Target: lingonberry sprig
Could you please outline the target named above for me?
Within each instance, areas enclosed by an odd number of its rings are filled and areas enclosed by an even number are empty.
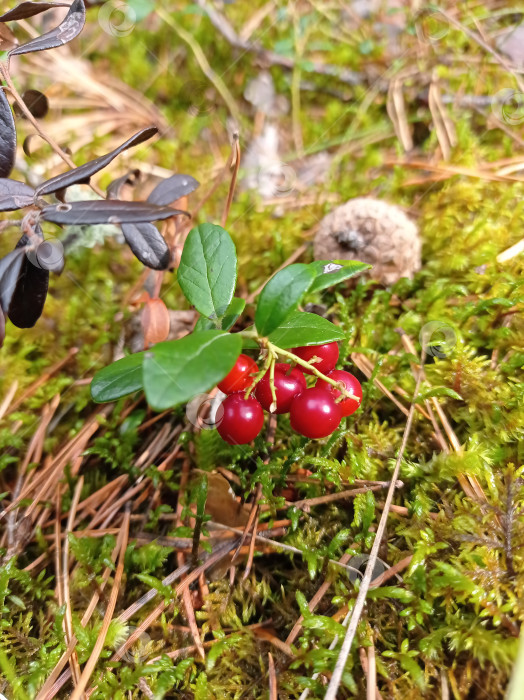
[[[250,443],[262,430],[264,410],[275,414],[289,413],[292,429],[309,438],[323,438],[335,430],[344,416],[350,415],[359,407],[362,394],[358,380],[343,370],[335,370],[339,355],[338,342],[345,339],[344,330],[320,316],[296,310],[305,293],[314,293],[354,276],[370,266],[354,261],[318,261],[308,264],[294,264],[282,269],[269,280],[256,301],[253,327],[232,333],[247,303],[234,295],[237,276],[237,260],[235,246],[230,236],[221,226],[202,224],[193,229],[187,237],[178,268],[177,281],[188,301],[200,314],[193,333],[178,340],[157,343],[144,351],[124,358],[97,373],[91,385],[92,396],[97,401],[110,401],[143,389],[150,405],[158,411],[189,402],[216,386],[226,394],[217,414],[216,425],[221,436],[232,444]],[[260,366],[244,351],[257,350]],[[305,374],[316,382],[308,387]],[[344,374],[332,375],[336,371]]]

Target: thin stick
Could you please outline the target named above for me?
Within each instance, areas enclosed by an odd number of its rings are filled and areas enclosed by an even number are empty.
[[[191,592],[189,588],[185,588],[182,593],[182,600],[186,614],[188,624],[198,652],[202,660],[205,660],[205,653],[196,619],[191,597]]]
[[[367,700],[376,700],[376,672],[375,649],[373,643],[368,649],[368,667],[367,690]]]
[[[37,120],[33,116],[20,95],[11,79],[8,68],[0,63],[0,72],[16,102],[24,115],[33,126],[41,138],[48,143],[55,152],[69,167],[73,169],[77,167],[70,157],[62,149],[56,141],[51,137],[45,134],[40,127]],[[105,194],[98,187],[90,184],[91,189],[97,194],[105,199]]]
[[[286,501],[285,507],[293,507],[300,508],[304,506],[311,506],[334,502],[340,500],[353,497],[360,494],[366,493],[369,491],[377,491],[388,486],[390,486],[391,482],[387,482],[383,484],[348,490],[317,497],[295,501]],[[400,489],[404,484],[401,480],[397,480],[395,486]]]
[[[81,476],[76,485],[70,510],[66,530],[62,555],[62,581],[63,599],[62,603],[66,605],[64,618],[65,636],[67,644],[71,644],[74,637],[72,617],[72,611],[69,584],[69,541],[68,534],[72,531],[78,505],[84,480]],[[75,684],[79,682],[81,673],[77,654],[74,650],[69,660]],[[57,519],[60,524],[60,511],[57,511]]]
[[[241,155],[239,141],[239,132],[235,131],[233,135],[232,156],[231,154],[232,161],[233,173],[228,194],[221,221],[222,227],[225,227],[229,213],[233,198],[240,164]]]
[[[48,369],[44,371],[44,373],[16,400],[8,410],[6,414],[12,413],[41,386],[47,383],[48,379],[62,368],[73,356],[77,354],[79,350],[77,347],[73,347],[68,352],[67,356],[59,361]]]
[[[0,405],[0,421],[8,409],[11,402],[18,388],[18,382],[19,381],[15,380],[10,387],[4,399]]]
[[[240,124],[240,113],[233,97],[222,79],[212,68],[201,47],[190,32],[186,31],[183,27],[176,23],[170,15],[160,8],[156,8],[156,14],[168,25],[173,29],[182,40],[189,46],[193,53],[196,60],[205,76],[211,81],[221,96],[229,110],[231,115],[237,124]]]
[[[121,533],[120,553],[113,585],[101,628],[94,647],[84,668],[80,680],[71,697],[71,700],[79,700],[82,696],[101,654],[113,615],[116,604],[124,569],[124,563],[127,546],[129,531],[129,512],[125,512]]]
[[[269,685],[269,700],[278,700],[278,686],[276,674],[274,661],[271,653],[269,651],[268,656],[268,663]]]
[[[258,542],[266,544],[279,549],[303,556],[304,556],[304,552],[296,547],[271,539],[262,535],[255,535],[254,537]],[[226,530],[242,535],[243,534],[243,530],[230,526],[224,525],[220,523],[212,521],[207,522],[208,527]],[[336,560],[330,559],[329,562],[334,565],[345,569],[351,572],[355,572],[359,575],[361,575],[360,571],[354,567],[344,564]]]
[[[372,578],[373,571],[378,557],[379,550],[385,530],[390,507],[392,502],[403,456],[411,429],[415,412],[415,404],[422,378],[422,373],[418,372],[412,403],[410,408],[402,441],[392,477],[390,486],[371,552],[355,603],[339,656],[325,696],[325,700],[335,700],[356,631],[364,606],[367,594]],[[420,364],[422,367],[423,361],[422,357]]]

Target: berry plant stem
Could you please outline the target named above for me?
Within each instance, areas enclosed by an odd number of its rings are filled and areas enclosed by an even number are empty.
[[[0,75],[5,82],[8,88],[20,109],[28,120],[33,126],[40,137],[50,145],[55,152],[70,168],[74,169],[76,166],[72,159],[68,156],[54,139],[46,134],[40,127],[39,123],[29,110],[14,84],[12,80],[7,65],[0,63]],[[104,199],[105,195],[96,185],[90,184],[91,189]]]
[[[292,361],[311,371],[318,377],[331,385],[341,393],[340,400],[344,397],[358,401],[358,398],[347,390],[341,383],[332,379],[318,370],[313,364],[302,359],[296,355],[286,350],[280,348],[267,341],[267,347],[269,352],[276,355],[280,355],[286,357]]]

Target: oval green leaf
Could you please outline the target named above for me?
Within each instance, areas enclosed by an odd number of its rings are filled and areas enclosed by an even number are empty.
[[[342,330],[324,318],[315,314],[306,312],[296,312],[288,316],[284,322],[274,331],[269,336],[269,340],[275,345],[284,349],[312,345],[316,345],[343,340],[345,336]]]
[[[205,223],[191,230],[185,242],[178,271],[178,281],[186,298],[202,315],[215,319],[224,315],[232,299],[236,284],[237,272],[237,259],[235,246],[229,234],[221,226]]]
[[[143,388],[142,375],[142,365],[144,357],[144,352],[139,352],[123,358],[106,367],[95,374],[90,386],[91,396],[95,402],[100,403],[114,401],[142,389]]]
[[[156,345],[150,350],[146,352],[143,364],[143,382],[148,403],[157,410],[163,410],[188,401],[196,395],[208,391],[226,376],[235,363],[242,349],[241,337],[237,334],[231,334],[216,330],[207,330],[199,332],[195,332],[176,341],[167,341]]]
[[[283,322],[296,307],[303,295],[311,287],[317,272],[309,265],[299,263],[286,267],[272,277],[263,289],[258,300],[257,309],[255,315],[255,325],[260,336],[267,336]]]
[[[235,297],[231,302],[222,320],[222,330],[227,331],[233,326],[244,310],[246,303],[245,299],[237,297]]]
[[[371,265],[359,261],[349,260],[321,260],[310,264],[315,271],[316,277],[309,290],[311,292],[317,292],[347,280],[359,274],[372,267]]]

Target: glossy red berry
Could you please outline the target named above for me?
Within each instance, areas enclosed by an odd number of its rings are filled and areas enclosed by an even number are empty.
[[[306,381],[304,375],[297,367],[293,368],[289,365],[285,363],[275,363],[274,382],[276,398],[276,414],[283,414],[289,411],[292,400],[306,389]],[[272,400],[270,381],[270,372],[268,370],[261,380],[256,386],[254,392],[255,396],[265,410],[269,412]]]
[[[350,398],[346,398],[339,402],[343,416],[350,416],[360,407],[360,403],[363,395],[360,383],[355,376],[348,372],[343,370],[336,370],[336,369],[326,374],[329,378],[342,383],[348,391],[353,393],[359,400],[358,402]],[[316,386],[324,388],[333,393],[333,397],[338,398],[342,393],[326,382],[319,379]]]
[[[292,401],[290,411],[290,420],[292,428],[297,432],[309,438],[322,438],[328,436],[339,426],[342,416],[342,412],[339,405],[335,401],[334,394],[324,388],[315,386],[315,387],[307,389]]]
[[[325,374],[334,369],[339,357],[339,349],[336,342],[328,343],[327,344],[294,348],[292,352],[303,360],[310,362],[317,356],[320,361],[312,363],[316,369]],[[310,374],[314,373],[306,368],[302,368],[305,373]]]
[[[246,390],[251,384],[253,380],[253,376],[258,370],[256,362],[251,358],[244,354],[240,354],[234,366],[223,380],[217,386],[223,393],[230,394]]]
[[[221,437],[230,444],[246,444],[252,441],[260,432],[262,428],[264,419],[264,413],[261,405],[254,397],[250,396],[245,400],[243,392],[229,395],[225,398],[221,405],[223,412],[222,416],[217,426],[217,429]]]

